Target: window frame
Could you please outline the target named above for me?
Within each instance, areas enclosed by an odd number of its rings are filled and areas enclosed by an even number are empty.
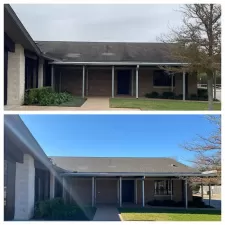
[[[173,195],[173,180],[169,179],[165,179],[167,180],[154,180],[154,196],[169,196]],[[161,183],[159,182],[163,182],[163,186],[164,186],[163,188],[167,190],[165,191],[164,189],[163,193],[164,192],[163,194],[159,192],[159,186],[157,189],[157,184]]]
[[[159,85],[155,84],[155,79],[156,73],[161,72],[161,73],[163,72],[165,76],[166,70],[162,70],[158,69],[159,70],[154,70],[153,73],[153,79],[152,77],[153,81],[152,79],[153,87],[156,88],[167,88],[165,89],[173,87],[172,86],[172,75],[173,77],[173,86],[174,88],[176,84],[175,79],[175,75],[174,73],[170,75],[166,75],[171,78],[169,78],[170,80],[170,84],[168,85]],[[161,74],[160,75],[161,77]]]

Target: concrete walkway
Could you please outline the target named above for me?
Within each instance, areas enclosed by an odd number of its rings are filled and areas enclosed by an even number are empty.
[[[98,207],[96,211],[95,215],[93,219],[93,221],[121,221],[119,214],[119,212],[117,208],[112,206],[100,206],[102,207]]]
[[[4,106],[4,110],[9,111],[53,111],[81,111],[98,110],[109,111],[107,110],[114,111],[140,111],[140,109],[119,108],[110,108],[109,103],[109,98],[105,97],[89,97],[81,107],[68,107],[48,106]]]

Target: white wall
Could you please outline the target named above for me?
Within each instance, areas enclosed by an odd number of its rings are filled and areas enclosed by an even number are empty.
[[[33,157],[27,154],[24,155],[24,160],[23,164],[19,163],[16,163],[16,171],[15,192],[15,210],[14,219],[17,220],[29,220],[33,215],[34,206],[35,194],[35,172],[34,161]]]
[[[16,44],[15,47],[15,52],[8,52],[8,76],[7,101],[7,105],[22,105],[24,100],[25,82],[25,62],[24,49],[20,44]]]

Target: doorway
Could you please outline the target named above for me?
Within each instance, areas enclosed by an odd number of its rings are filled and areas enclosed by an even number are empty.
[[[117,73],[117,94],[120,95],[128,95],[130,94],[130,90],[131,74],[131,70],[118,70]]]
[[[125,203],[133,203],[134,201],[134,180],[123,180],[122,183],[122,202]]]

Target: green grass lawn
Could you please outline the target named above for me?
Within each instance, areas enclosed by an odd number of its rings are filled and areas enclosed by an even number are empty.
[[[123,220],[128,221],[221,221],[221,211],[219,210],[189,210],[179,209],[175,210],[169,209],[151,209],[131,208],[133,209],[120,208],[119,211],[123,219]]]
[[[73,99],[71,101],[65,102],[57,106],[68,107],[81,107],[84,103],[86,100],[86,98],[77,97],[73,97]]]
[[[178,100],[171,100],[143,99],[120,98],[119,98],[111,98],[110,101],[110,107],[113,108],[137,108],[143,110],[208,110],[208,103],[206,102],[186,101],[185,102]],[[221,110],[221,103],[216,102],[215,104],[214,102],[214,110]]]

